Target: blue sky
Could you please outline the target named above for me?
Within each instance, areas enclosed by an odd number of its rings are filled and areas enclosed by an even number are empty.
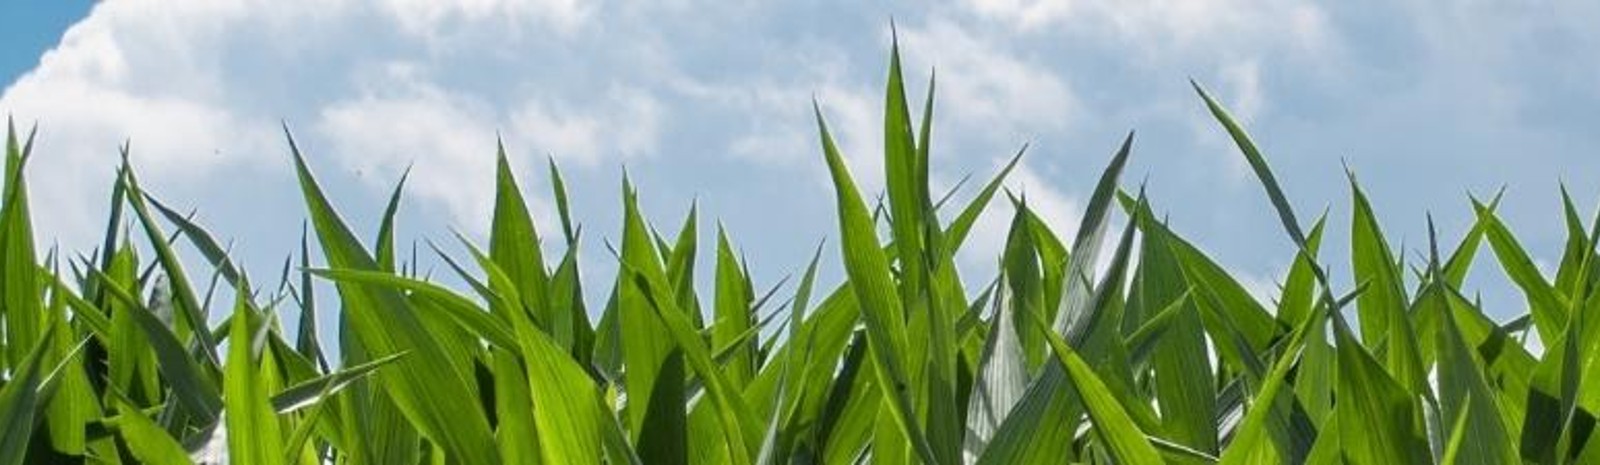
[[[295,249],[303,215],[278,123],[286,120],[343,213],[370,235],[386,194],[408,165],[414,168],[401,216],[402,236],[448,242],[451,229],[482,240],[490,215],[495,134],[503,135],[544,232],[555,230],[543,161],[549,155],[564,167],[586,237],[589,279],[610,276],[603,239],[617,237],[621,172],[630,172],[658,229],[674,230],[692,201],[700,204],[707,243],[719,220],[749,257],[760,284],[802,267],[816,241],[836,233],[831,196],[809,113],[811,99],[819,100],[864,188],[878,190],[880,113],[891,17],[898,25],[915,95],[931,68],[938,73],[933,182],[948,187],[968,172],[984,178],[1024,142],[1033,147],[1011,182],[1063,233],[1071,233],[1093,181],[1126,131],[1139,130],[1127,182],[1148,180],[1151,197],[1173,225],[1267,296],[1293,252],[1247,168],[1187,85],[1190,77],[1206,85],[1244,120],[1270,159],[1303,217],[1328,209],[1333,231],[1323,257],[1347,276],[1348,187],[1343,166],[1356,171],[1392,240],[1413,258],[1426,239],[1423,215],[1432,212],[1450,242],[1470,225],[1469,193],[1485,196],[1507,186],[1502,214],[1544,267],[1554,263],[1562,241],[1557,185],[1564,180],[1586,210],[1600,193],[1600,130],[1600,5],[1573,0],[1514,5],[1489,2],[1234,0],[1150,1],[964,0],[934,3],[819,1],[781,5],[743,1],[582,2],[577,0],[285,1],[118,0],[98,4],[43,2],[8,5],[0,49],[0,111],[41,126],[31,186],[40,241],[74,251],[90,250],[100,233],[119,143],[128,138],[145,187],[177,207],[193,209],[258,274],[275,273],[285,254]],[[970,281],[988,280],[1009,210],[998,204],[979,225],[961,261]],[[1522,306],[1486,250],[1472,281],[1498,316],[1522,312]]]
[[[0,81],[10,83],[20,75],[36,66],[41,53],[55,46],[66,28],[82,18],[93,4],[84,0],[63,0],[65,1],[37,2],[25,8],[19,7],[14,2],[6,7],[8,13],[0,19],[0,43],[7,44],[0,48]]]

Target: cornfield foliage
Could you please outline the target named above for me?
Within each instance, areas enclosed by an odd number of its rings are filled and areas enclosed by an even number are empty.
[[[1119,175],[1133,151],[1131,134],[1101,174],[1076,235],[1060,237],[1022,200],[1000,188],[1016,158],[971,196],[957,202],[929,190],[932,83],[918,120],[912,117],[896,52],[890,56],[883,131],[886,195],[875,203],[862,196],[818,109],[820,149],[836,191],[839,257],[815,256],[792,287],[754,282],[727,235],[703,246],[693,210],[673,237],[647,223],[626,180],[615,278],[581,282],[576,251],[585,237],[571,219],[559,170],[548,168],[561,223],[535,225],[502,150],[488,246],[460,240],[464,254],[437,253],[465,286],[444,287],[398,259],[393,231],[397,187],[371,247],[364,244],[323,193],[292,136],[288,142],[312,228],[281,277],[253,280],[204,228],[150,196],[124,160],[115,184],[103,247],[81,257],[36,249],[24,173],[33,139],[9,132],[0,227],[0,342],[0,465],[57,463],[410,464],[803,464],[1290,463],[1413,464],[1600,463],[1595,413],[1600,410],[1600,220],[1584,221],[1565,197],[1567,244],[1553,278],[1541,273],[1489,202],[1472,201],[1477,221],[1452,244],[1431,239],[1417,261],[1390,246],[1353,176],[1348,288],[1335,287],[1318,249],[1328,221],[1297,217],[1257,148],[1228,113],[1196,84],[1195,89],[1256,174],[1297,253],[1275,301],[1257,300],[1234,276],[1162,222],[1151,199],[1125,188]],[[1015,206],[995,279],[962,277],[953,257],[992,200]],[[1460,287],[1484,244],[1527,302],[1526,315],[1496,322]],[[841,283],[820,282],[815,271],[823,259],[841,260],[846,277]],[[337,289],[336,308],[318,307],[317,288]],[[712,273],[710,295],[696,295],[696,271]],[[584,286],[608,286],[604,302],[585,302]],[[203,269],[185,269],[179,248],[204,259]],[[338,313],[338,327],[316,328],[317,314]],[[560,256],[543,256],[541,239],[566,246]],[[700,247],[715,247],[714,263],[696,264]],[[299,314],[297,328],[284,327],[278,315]],[[1548,349],[1529,350],[1531,336]]]

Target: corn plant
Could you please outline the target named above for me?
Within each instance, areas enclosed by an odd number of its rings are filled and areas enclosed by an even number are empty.
[[[1131,133],[1101,173],[1075,235],[1061,237],[1022,199],[1000,187],[1022,152],[962,201],[929,189],[933,86],[913,119],[896,48],[889,58],[883,129],[884,196],[875,203],[859,190],[818,107],[818,138],[837,201],[836,258],[818,250],[795,283],[756,283],[727,233],[717,231],[713,264],[697,263],[701,225],[693,208],[672,236],[648,223],[626,178],[615,276],[601,282],[580,280],[578,252],[585,235],[571,217],[562,176],[552,161],[547,172],[561,222],[536,225],[502,148],[489,243],[429,244],[462,286],[446,286],[419,274],[416,255],[401,261],[394,233],[398,185],[369,247],[337,212],[292,136],[287,139],[311,227],[277,279],[254,280],[206,229],[145,191],[123,152],[102,247],[82,256],[35,249],[24,173],[34,138],[9,130],[0,225],[0,465],[60,463],[407,464],[810,464],[1301,463],[1410,464],[1600,463],[1595,417],[1600,408],[1600,261],[1595,260],[1600,221],[1582,219],[1564,194],[1567,243],[1553,278],[1542,274],[1495,211],[1498,199],[1470,201],[1477,221],[1452,244],[1440,244],[1431,229],[1424,260],[1410,262],[1387,242],[1367,198],[1351,176],[1350,287],[1335,286],[1319,249],[1328,219],[1301,222],[1257,147],[1218,102],[1196,84],[1197,94],[1252,167],[1296,252],[1275,300],[1259,300],[1225,269],[1162,221],[1152,198],[1123,186],[1120,174],[1135,150]],[[980,215],[997,196],[1014,207],[996,276],[964,276],[955,259]],[[1528,305],[1520,317],[1497,322],[1461,288],[1484,242]],[[824,282],[816,272],[822,259],[842,262],[842,282]],[[696,294],[696,271],[709,272],[710,294]],[[179,248],[203,260],[201,269],[186,269]],[[337,313],[337,328],[317,328],[318,315]],[[586,286],[609,290],[602,301],[586,301]],[[559,257],[542,255],[546,240],[559,245]],[[294,329],[279,318],[298,315]]]

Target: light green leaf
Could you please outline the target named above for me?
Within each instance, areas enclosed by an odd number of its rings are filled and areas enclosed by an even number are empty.
[[[1059,336],[1050,331],[1047,324],[1035,315],[1036,329],[1044,333],[1057,362],[1064,368],[1072,385],[1079,393],[1099,437],[1108,444],[1115,458],[1122,463],[1154,464],[1163,462],[1160,454],[1134,422],[1092,368]]]
[[[861,319],[865,322],[876,378],[886,393],[887,406],[896,423],[923,461],[933,465],[938,463],[935,453],[922,432],[912,404],[912,386],[907,365],[910,359],[902,305],[890,275],[888,260],[878,242],[870,215],[822,118],[820,108],[814,108],[824,152],[835,188],[842,241],[841,245],[846,271],[859,304]]]
[[[469,382],[464,360],[451,360],[445,348],[427,332],[417,314],[396,290],[365,285],[339,284],[338,288],[343,304],[345,322],[364,347],[376,357],[411,351],[394,369],[379,372],[376,384],[384,389],[407,419],[428,438],[436,442],[454,459],[469,463],[499,463],[498,456],[485,414],[475,402],[475,390]],[[288,141],[294,160],[304,198],[330,268],[377,271],[377,263],[363,248],[323,195],[293,140],[290,136]]]
[[[284,463],[284,444],[279,421],[269,401],[254,352],[258,350],[258,336],[265,337],[268,327],[255,316],[245,303],[248,290],[241,279],[229,333],[229,347],[224,376],[224,407],[230,459],[230,463],[241,465],[271,465]]]

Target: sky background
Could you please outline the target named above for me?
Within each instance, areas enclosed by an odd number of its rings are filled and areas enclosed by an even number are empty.
[[[1600,191],[1600,4],[1589,2],[1252,1],[970,0],[948,2],[730,1],[582,2],[574,0],[225,0],[11,1],[0,18],[0,112],[41,128],[29,177],[40,244],[85,253],[99,242],[120,142],[131,139],[133,160],[146,189],[178,208],[190,209],[258,275],[272,275],[297,244],[304,215],[279,123],[286,121],[339,209],[369,241],[388,192],[408,165],[413,168],[400,218],[402,242],[431,237],[453,252],[452,229],[483,243],[492,209],[494,145],[501,135],[546,237],[557,229],[544,170],[547,156],[562,165],[584,233],[588,290],[602,293],[614,266],[602,243],[619,235],[621,176],[626,169],[642,192],[643,208],[659,230],[674,231],[692,201],[700,205],[702,244],[710,244],[719,221],[749,258],[759,287],[802,268],[817,240],[837,235],[831,190],[810,115],[812,98],[821,104],[863,189],[880,191],[882,91],[893,19],[898,28],[913,96],[922,96],[930,70],[938,70],[932,173],[938,191],[968,174],[984,180],[1025,142],[1032,147],[1007,187],[1024,194],[1060,233],[1071,235],[1093,183],[1126,131],[1139,131],[1124,185],[1148,181],[1151,200],[1173,225],[1262,295],[1270,296],[1294,254],[1248,167],[1187,85],[1193,77],[1239,115],[1262,147],[1305,222],[1326,209],[1331,225],[1323,257],[1348,284],[1348,167],[1358,175],[1395,247],[1414,260],[1427,239],[1424,215],[1431,212],[1449,244],[1470,226],[1469,193],[1485,197],[1506,186],[1501,213],[1543,268],[1557,261],[1563,236],[1557,183],[1565,182],[1587,212]],[[988,282],[1010,212],[997,201],[959,258],[968,281]],[[1486,247],[1470,284],[1500,318],[1524,311]],[[838,276],[837,251],[829,249],[829,276]]]

